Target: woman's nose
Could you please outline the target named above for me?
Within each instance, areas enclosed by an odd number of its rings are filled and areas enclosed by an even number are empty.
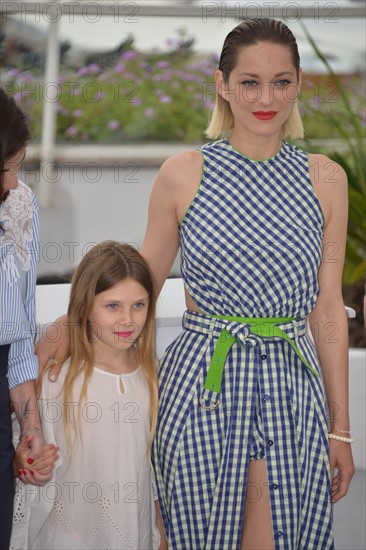
[[[273,85],[270,84],[272,83],[263,83],[261,87],[261,93],[260,102],[264,104],[270,104],[273,102],[273,98],[274,92]]]

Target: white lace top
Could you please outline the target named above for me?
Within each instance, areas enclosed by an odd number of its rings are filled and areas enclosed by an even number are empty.
[[[45,379],[39,404],[45,438],[49,442],[56,442],[60,449],[60,455],[51,482],[40,488],[18,484],[14,509],[14,519],[11,549],[25,548],[54,550],[109,549],[158,549],[160,544],[160,535],[156,525],[154,495],[152,481],[152,474],[147,447],[149,432],[149,395],[147,383],[141,367],[129,374],[115,375],[95,368],[89,384],[87,399],[81,408],[82,444],[78,443],[70,463],[67,457],[66,443],[62,416],[67,414],[71,423],[76,421],[79,406],[77,397],[71,403],[65,404],[60,394],[67,368],[64,364],[59,380],[54,384]],[[81,383],[80,378],[75,385],[75,396],[80,395]]]
[[[9,191],[8,197],[0,204],[0,220],[4,228],[0,232],[0,345],[11,344],[8,365],[8,379],[10,388],[37,377],[38,373],[38,362],[34,352],[34,343],[36,327],[35,310],[36,271],[39,249],[38,206],[34,195],[28,186],[19,181],[18,188]]]

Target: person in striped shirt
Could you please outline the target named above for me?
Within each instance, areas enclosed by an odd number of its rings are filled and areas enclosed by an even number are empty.
[[[52,471],[53,458],[56,452],[55,446],[45,446],[37,407],[34,382],[38,374],[38,361],[34,353],[36,268],[38,245],[38,208],[36,200],[30,188],[18,180],[17,173],[24,157],[26,144],[29,138],[29,132],[25,116],[13,100],[0,87],[0,263],[0,434],[0,515],[1,519],[0,540],[0,550],[8,549],[11,530],[13,506],[13,468],[24,483],[42,484],[49,479]],[[21,427],[19,460],[13,465],[13,450],[9,400],[10,400]],[[44,464],[45,453],[50,460]]]

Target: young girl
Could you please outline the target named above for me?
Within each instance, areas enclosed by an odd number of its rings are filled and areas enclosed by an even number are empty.
[[[136,250],[129,245],[107,240],[92,249],[83,259],[73,277],[68,314],[70,343],[62,374],[54,384],[50,383],[47,376],[43,376],[39,408],[46,437],[58,445],[60,456],[50,483],[29,493],[23,487],[23,496],[28,499],[29,517],[25,545],[33,549],[100,548],[154,549],[159,547],[161,537],[155,520],[160,511],[155,507],[149,449],[157,419],[157,376],[153,351],[155,300],[152,278],[146,263]]]

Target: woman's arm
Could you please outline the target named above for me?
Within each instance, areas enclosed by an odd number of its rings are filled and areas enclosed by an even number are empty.
[[[58,360],[64,356],[68,347],[69,341],[69,333],[68,328],[67,315],[64,315],[56,319],[56,320],[44,333],[36,344],[35,349],[39,361],[40,369],[40,376],[49,365],[51,360],[53,364],[48,371],[48,377],[51,382],[56,380],[60,372],[62,365]]]
[[[325,224],[323,239],[323,256],[319,272],[319,294],[316,305],[310,316],[310,324],[323,374],[330,416],[330,431],[350,430],[348,404],[348,327],[341,287],[346,241],[348,201],[347,196],[347,179],[344,170],[338,165],[325,157],[317,156],[319,179],[315,186],[324,212]],[[333,502],[337,501],[345,495],[354,472],[354,468],[350,444],[331,439],[330,444],[330,461],[332,480]],[[335,467],[339,473],[333,478]]]
[[[157,291],[159,294],[167,277],[175,259],[179,248],[179,239],[177,213],[176,211],[177,203],[177,185],[176,181],[179,169],[176,156],[165,162],[160,169],[150,196],[147,227],[141,251],[142,255],[149,264],[155,280]]]

